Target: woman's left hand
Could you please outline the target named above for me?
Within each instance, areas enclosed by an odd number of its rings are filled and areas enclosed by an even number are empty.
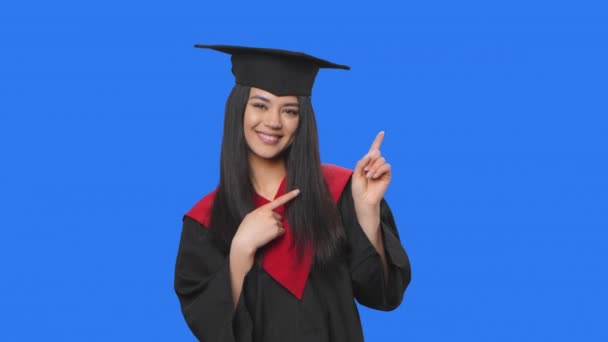
[[[380,203],[383,198],[391,179],[391,167],[382,156],[380,152],[380,146],[384,137],[384,133],[382,130],[377,136],[371,146],[367,154],[357,163],[352,177],[351,188],[354,202],[358,215],[379,212],[379,207]]]

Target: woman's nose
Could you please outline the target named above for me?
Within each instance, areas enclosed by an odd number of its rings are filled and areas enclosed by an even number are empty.
[[[265,125],[270,128],[275,129],[280,129],[282,126],[281,119],[279,111],[268,111],[267,116],[265,121]]]

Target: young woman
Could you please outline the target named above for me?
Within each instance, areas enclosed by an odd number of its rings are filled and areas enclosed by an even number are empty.
[[[398,307],[410,280],[409,260],[401,244],[392,213],[383,197],[391,180],[391,168],[379,151],[384,134],[380,132],[353,171],[320,162],[316,124],[310,98],[313,82],[319,68],[350,68],[304,54],[283,50],[211,45],[196,45],[231,54],[236,84],[227,101],[221,154],[219,187],[202,198],[185,216],[175,271],[175,287],[186,322],[196,337],[203,341],[333,341],[363,341],[363,334],[355,300],[368,307],[387,311]]]

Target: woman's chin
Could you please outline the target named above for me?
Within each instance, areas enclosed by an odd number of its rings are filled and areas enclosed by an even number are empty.
[[[284,150],[277,150],[273,151],[250,151],[251,157],[253,157],[257,159],[268,161],[277,161],[282,159],[284,155]]]

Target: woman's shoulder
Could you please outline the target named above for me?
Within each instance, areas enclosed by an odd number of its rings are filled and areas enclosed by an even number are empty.
[[[338,165],[327,163],[322,163],[321,166],[323,171],[326,176],[329,175],[338,175],[345,176],[347,177],[351,175],[353,171],[352,170]]]
[[[208,193],[195,203],[192,207],[183,217],[190,217],[204,226],[209,227],[210,220],[213,203],[217,189],[215,189]]]
[[[332,198],[336,203],[341,196],[343,191],[351,177],[353,171],[351,170],[337,165],[324,163],[326,164],[322,164],[322,170]]]

